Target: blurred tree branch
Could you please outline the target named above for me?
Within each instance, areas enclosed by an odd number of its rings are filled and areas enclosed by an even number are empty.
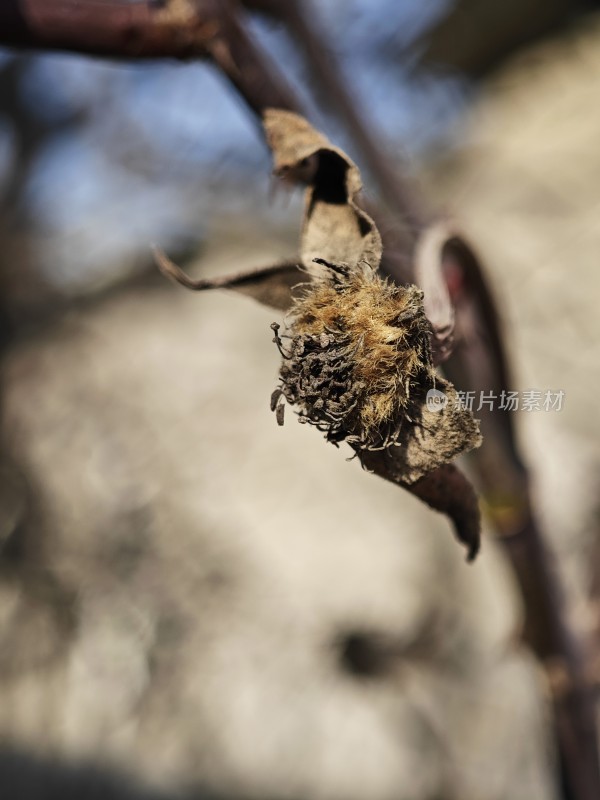
[[[0,4],[0,43],[13,47],[64,50],[91,55],[124,58],[210,58],[230,80],[253,111],[259,115],[268,107],[286,108],[300,113],[304,111],[277,67],[249,36],[237,3],[212,0],[150,0],[129,4],[114,0],[7,0]],[[571,795],[578,800],[599,800],[600,790],[594,696],[585,672],[586,652],[567,624],[561,582],[552,565],[530,501],[528,475],[521,461],[508,415],[493,411],[482,420],[486,442],[473,461],[490,508],[492,521],[500,534],[522,590],[527,616],[525,637],[550,674],[557,664],[565,677],[554,696],[557,734]],[[328,51],[327,44],[300,1],[249,0],[247,4],[280,17],[303,46],[308,62],[318,75],[332,105],[337,108],[370,167],[393,214],[407,223],[409,234],[389,247],[386,270],[398,280],[426,283],[442,308],[441,319],[451,321],[456,305],[458,342],[450,367],[451,376],[460,374],[459,384],[465,389],[508,390],[510,377],[493,299],[488,291],[479,260],[460,235],[449,232],[436,256],[418,264],[418,243],[429,218],[415,193],[390,166],[379,141],[353,104],[351,95]],[[458,269],[462,290],[451,302],[442,269]],[[388,226],[377,217],[384,235]]]
[[[211,26],[205,27],[207,17],[200,13],[209,2],[195,3],[187,2],[167,3],[156,0],[134,3],[124,3],[117,0],[86,0],[80,3],[69,0],[5,0],[0,6],[0,29],[4,45],[26,48],[43,48],[47,50],[72,50],[93,55],[145,58],[170,56],[183,58],[205,54],[204,44],[211,35]]]
[[[6,0],[0,4],[0,43],[10,47],[68,51],[89,55],[120,58],[172,58],[183,59],[212,57],[234,84],[257,108],[267,106],[291,108],[295,103],[289,89],[275,77],[263,81],[255,65],[257,57],[253,43],[246,33],[229,3],[221,3],[216,0],[145,0],[131,4],[113,0]]]

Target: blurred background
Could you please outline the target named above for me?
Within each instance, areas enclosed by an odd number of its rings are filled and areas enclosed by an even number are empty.
[[[0,488],[0,777],[10,798],[251,797],[308,800],[559,800],[565,798],[545,676],[520,639],[523,611],[511,567],[490,535],[476,564],[467,567],[443,520],[407,494],[369,475],[292,419],[280,430],[267,406],[280,361],[268,326],[278,314],[237,295],[187,293],[158,276],[149,247],[155,242],[199,275],[216,275],[287,259],[296,253],[303,196],[275,190],[268,153],[255,120],[219,70],[207,63],[123,62],[0,49],[0,329],[2,344]],[[600,199],[600,18],[594,3],[572,0],[427,0],[322,0],[309,6],[313,23],[336,58],[357,109],[390,158],[408,171],[433,209],[456,214],[480,250],[502,315],[517,388],[566,392],[561,412],[518,412],[515,424],[532,475],[537,509],[566,585],[573,629],[597,636],[600,581],[598,412]],[[350,133],[326,104],[294,38],[269,17],[251,14],[247,25],[311,110],[311,120],[358,161],[369,193],[369,173]]]

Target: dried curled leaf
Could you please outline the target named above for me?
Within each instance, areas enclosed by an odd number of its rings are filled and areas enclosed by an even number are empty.
[[[441,363],[447,359],[452,350],[455,316],[447,285],[443,275],[444,256],[446,243],[455,235],[455,230],[447,220],[433,222],[422,231],[416,243],[414,255],[414,278],[424,293],[425,310],[432,329],[432,347],[436,356],[436,363]]]
[[[372,219],[356,205],[355,199],[362,186],[359,170],[342,151],[331,145],[325,137],[313,129],[305,119],[291,112],[268,108],[264,115],[264,125],[268,143],[273,152],[275,173],[281,177],[307,183],[304,219],[301,242],[301,258],[305,267],[312,272],[314,259],[357,266],[362,263],[374,270],[379,266],[382,251],[381,238]]]
[[[411,484],[395,479],[395,471],[392,454],[392,463],[383,461],[378,463],[375,457],[369,467],[377,474],[402,486],[436,511],[446,514],[452,522],[456,538],[467,548],[467,560],[472,561],[477,555],[480,545],[480,514],[477,496],[473,488],[462,472],[453,464],[446,464],[433,470]]]
[[[154,246],[154,254],[157,265],[165,276],[194,291],[227,288],[249,296],[267,306],[284,311],[288,309],[292,303],[295,286],[305,277],[294,260],[275,265],[210,279],[192,279],[159,248]]]

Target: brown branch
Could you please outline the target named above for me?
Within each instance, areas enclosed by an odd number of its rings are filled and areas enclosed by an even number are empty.
[[[0,5],[0,43],[12,47],[67,51],[96,56],[139,59],[165,57],[180,59],[211,57],[257,113],[267,107],[298,108],[299,104],[283,80],[278,79],[276,70],[267,65],[229,3],[216,0],[144,0],[134,3],[125,3],[120,0],[4,0]]]
[[[266,108],[278,108],[302,113],[302,104],[269,56],[253,40],[240,18],[233,3],[223,1],[219,6],[220,28],[219,35],[212,40],[209,47],[209,53],[215,63],[227,77],[253,111],[261,117]]]
[[[0,42],[7,46],[64,50],[95,55],[129,58],[210,56],[235,86],[250,107],[259,115],[269,106],[303,111],[276,67],[248,35],[232,3],[213,0],[171,0],[125,4],[111,0],[5,0],[0,5]],[[492,519],[515,569],[526,606],[526,638],[544,665],[560,663],[565,676],[560,693],[554,693],[558,738],[570,789],[576,800],[598,800],[600,789],[594,695],[587,679],[583,651],[566,622],[562,589],[531,508],[527,473],[519,457],[509,416],[500,412],[481,413],[485,444],[474,457],[481,485],[488,500]],[[256,0],[252,3],[281,14],[293,33],[301,38],[307,57],[326,92],[328,101],[345,120],[390,207],[407,222],[409,235],[399,238],[395,260],[388,260],[389,272],[406,281],[406,266],[413,262],[414,244],[426,218],[413,190],[390,169],[390,162],[355,107],[354,102],[322,39],[317,35],[298,1]],[[455,262],[464,280],[462,297],[455,294],[459,348],[449,366],[450,377],[464,389],[508,390],[509,377],[492,296],[487,289],[479,263],[464,240],[457,236],[444,243],[439,265],[428,255],[428,278],[442,290],[441,264]],[[387,224],[377,221],[385,239]],[[437,310],[446,321],[448,308]]]
[[[519,455],[511,414],[496,407],[490,410],[484,407],[478,412],[484,441],[482,447],[471,455],[490,518],[513,566],[524,602],[525,614],[524,637],[546,669],[551,689],[557,688],[554,677],[558,664],[561,675],[560,691],[553,691],[559,748],[563,758],[568,786],[576,800],[593,800],[600,797],[600,769],[598,754],[595,693],[583,643],[575,636],[567,620],[566,601],[559,573],[537,523],[531,501],[527,471]],[[464,239],[457,236],[447,243],[445,260],[453,275],[457,345],[445,369],[451,379],[467,391],[499,394],[510,389],[511,381],[498,313],[477,256]]]
[[[205,54],[204,43],[215,32],[212,24],[207,22],[213,15],[206,14],[207,2],[190,2],[183,0],[172,2],[159,2],[152,0],[136,3],[124,3],[117,0],[4,0],[0,5],[0,37],[4,45],[22,48],[42,48],[46,50],[64,50],[102,56],[148,58],[165,56],[183,58]]]
[[[304,51],[306,61],[326,107],[335,109],[344,122],[378,186],[390,212],[368,209],[376,221],[384,242],[384,252],[381,268],[398,283],[413,282],[425,290],[424,306],[433,331],[432,345],[435,363],[442,363],[451,352],[454,315],[447,288],[442,275],[442,242],[437,224],[435,234],[439,246],[434,250],[429,227],[435,220],[410,181],[401,174],[396,157],[392,158],[375,132],[372,123],[368,125],[356,99],[351,92],[335,58],[332,53],[330,43],[315,24],[307,3],[300,0],[243,0],[246,6],[269,14],[281,20]],[[415,264],[421,267],[419,275],[415,275]],[[419,278],[425,279],[427,285],[422,285]],[[429,246],[421,247],[425,241]]]
[[[282,20],[304,52],[317,89],[327,101],[325,105],[333,108],[345,123],[380,189],[382,197],[399,218],[407,223],[412,236],[431,220],[431,216],[407,179],[401,176],[397,166],[382,144],[381,139],[374,133],[371,125],[367,125],[356,98],[351,92],[336,60],[332,54],[330,40],[323,35],[315,24],[307,3],[300,0],[245,0],[245,5],[265,11]]]
[[[584,649],[567,624],[562,584],[535,520],[531,505],[527,472],[519,456],[510,414],[494,411],[482,415],[483,446],[472,455],[483,490],[489,499],[504,498],[502,512],[491,514],[514,568],[523,595],[526,612],[525,638],[547,669],[558,660],[567,678],[562,693],[554,695],[557,735],[569,786],[576,800],[594,800],[600,797],[600,775],[594,689],[587,676]],[[510,375],[493,296],[487,287],[479,260],[464,238],[449,229],[445,232],[435,228],[419,237],[427,217],[412,188],[399,179],[360,115],[324,40],[317,34],[300,0],[247,0],[247,5],[258,7],[281,18],[303,47],[313,74],[326,89],[328,102],[334,105],[360,147],[389,205],[407,221],[412,229],[412,240],[400,239],[398,247],[412,255],[412,279],[428,291],[424,301],[434,332],[433,344],[437,346],[438,362],[450,354],[454,314],[442,268],[454,262],[463,272],[466,287],[462,305],[458,303],[459,329],[463,334],[462,346],[449,373],[458,372],[460,377],[455,382],[463,388],[498,392],[510,389]],[[438,249],[431,245],[438,236]]]

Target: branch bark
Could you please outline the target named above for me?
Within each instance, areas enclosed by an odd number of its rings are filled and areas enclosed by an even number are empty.
[[[181,1],[168,3],[152,0],[135,3],[124,3],[117,0],[4,0],[0,5],[0,36],[4,45],[21,48],[42,48],[46,50],[63,50],[101,56],[140,58],[170,57],[183,58],[206,55],[205,44],[214,31],[207,3]]]
[[[484,444],[471,456],[490,519],[511,562],[521,591],[525,613],[524,638],[545,668],[554,700],[557,739],[571,796],[579,800],[592,800],[600,796],[600,778],[595,689],[590,679],[589,656],[585,644],[572,630],[567,620],[566,599],[559,571],[537,522],[530,494],[528,472],[520,456],[510,412],[484,408],[478,412]],[[467,391],[501,394],[511,389],[511,377],[498,314],[478,259],[461,238],[448,241],[446,261],[453,274],[453,301],[456,313],[456,347],[445,368],[451,380]]]
[[[268,106],[304,113],[300,104],[278,69],[249,36],[234,3],[211,0],[146,0],[133,5],[111,0],[6,0],[0,4],[0,43],[13,47],[58,50],[120,58],[175,58],[210,57],[235,86],[251,109],[260,116]],[[575,800],[598,800],[600,787],[594,693],[586,677],[584,648],[571,631],[565,617],[563,590],[531,508],[528,475],[520,458],[509,416],[500,412],[482,413],[484,445],[474,456],[476,472],[491,509],[491,517],[513,565],[523,595],[527,617],[525,637],[550,674],[558,661],[566,679],[554,694],[557,736],[570,790]],[[414,192],[389,166],[379,143],[356,109],[349,91],[324,41],[297,0],[247,0],[248,4],[279,15],[304,46],[308,62],[325,87],[328,101],[342,115],[392,210],[408,223],[409,234],[390,247],[385,235],[388,226],[378,213],[377,220],[388,252],[387,269],[398,281],[417,280],[413,250],[428,216]],[[464,389],[509,390],[510,377],[493,299],[486,286],[480,263],[464,239],[457,235],[444,242],[439,260],[429,254],[424,269],[435,291],[438,317],[444,321],[444,344],[448,355],[448,326],[453,309],[442,273],[443,264],[455,263],[463,279],[463,294],[456,299],[458,347],[449,367],[450,376]],[[499,496],[504,499],[500,508],[492,502]]]

